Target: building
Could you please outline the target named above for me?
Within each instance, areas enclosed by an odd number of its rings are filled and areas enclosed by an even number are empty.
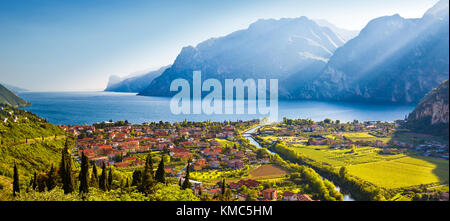
[[[285,191],[284,193],[283,191],[283,200],[286,201],[296,201],[298,200],[297,196],[298,195],[294,193],[289,191]]]
[[[270,189],[266,189],[262,191],[263,196],[263,200],[267,200],[271,201],[273,200],[277,200],[277,193],[275,189],[269,188]]]

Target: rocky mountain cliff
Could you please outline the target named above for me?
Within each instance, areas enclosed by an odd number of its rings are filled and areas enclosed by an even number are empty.
[[[434,89],[428,93],[426,95],[409,115],[407,119],[407,127],[414,131],[433,134],[435,135],[448,136],[449,130],[449,84],[448,80],[442,82],[438,88]]]

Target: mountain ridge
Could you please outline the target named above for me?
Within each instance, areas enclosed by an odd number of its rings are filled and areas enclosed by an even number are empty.
[[[317,76],[314,80],[291,90],[290,99],[307,99],[370,102],[415,104],[430,90],[438,86],[443,80],[448,79],[449,51],[441,48],[449,48],[448,11],[444,13],[439,13],[438,17],[425,15],[418,19],[406,19],[397,14],[390,16],[385,16],[371,20],[357,37],[353,38],[343,46],[337,49],[326,66]]]
[[[167,69],[170,65],[166,66],[164,66],[156,70],[145,72],[147,73],[139,74],[133,74],[123,79],[115,79],[111,80],[111,76],[107,86],[104,91],[117,92],[132,92],[137,93],[141,91],[147,87],[151,82],[154,79],[163,73],[163,71]]]
[[[7,88],[0,84],[0,104],[4,104],[9,105],[15,107],[17,107],[30,106],[31,104],[19,97],[13,92]]]
[[[282,79],[298,71],[313,67],[322,67],[337,48],[345,43],[328,28],[317,25],[314,21],[303,16],[298,18],[268,19],[261,19],[249,25],[247,29],[239,30],[220,38],[212,38],[200,43],[196,47],[190,46],[184,47],[177,57],[173,65],[152,81],[148,88],[139,93],[139,95],[156,96],[170,96],[174,94],[169,89],[171,81],[177,78],[182,78],[192,82],[192,74],[193,70],[199,70],[210,78],[215,78],[221,81],[227,78],[247,78],[260,79],[277,78]]]

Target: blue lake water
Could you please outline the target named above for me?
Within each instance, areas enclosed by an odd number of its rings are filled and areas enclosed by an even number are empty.
[[[33,106],[22,108],[32,112],[54,124],[91,124],[95,122],[107,121],[111,119],[115,121],[120,120],[127,120],[133,123],[138,123],[156,121],[166,121],[173,122],[186,120],[193,121],[201,121],[210,120],[214,121],[235,120],[247,120],[264,117],[266,115],[234,114],[230,115],[184,114],[176,115],[171,113],[170,108],[170,98],[164,97],[156,97],[136,96],[136,94],[130,93],[98,92],[23,92],[18,95],[32,103]],[[389,121],[393,121],[399,119],[404,119],[407,114],[413,110],[414,106],[380,105],[347,103],[339,102],[303,101],[284,101],[280,100],[278,106],[278,118],[280,121],[283,117],[294,118],[308,118],[314,120],[322,120],[326,118],[330,118],[334,120],[338,119],[342,122],[357,120],[362,121],[372,120]]]

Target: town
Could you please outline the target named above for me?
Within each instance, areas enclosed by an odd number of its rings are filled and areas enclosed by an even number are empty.
[[[144,164],[146,154],[151,152],[155,159],[164,158],[166,176],[183,181],[182,175],[188,161],[192,158],[192,178],[193,190],[196,195],[208,194],[211,199],[221,194],[220,184],[215,184],[225,178],[231,181],[228,186],[232,191],[231,195],[236,200],[249,200],[249,191],[240,192],[244,188],[245,190],[254,189],[256,193],[253,200],[273,200],[282,199],[277,196],[277,191],[272,188],[265,188],[262,182],[249,178],[239,179],[248,176],[249,171],[261,168],[271,167],[267,153],[249,145],[240,133],[259,124],[260,120],[256,119],[251,121],[243,122],[211,123],[211,124],[184,122],[171,124],[167,123],[145,123],[141,125],[132,125],[125,121],[117,122],[106,122],[90,125],[59,125],[68,134],[77,137],[75,148],[73,152],[74,158],[80,162],[82,153],[88,157],[90,161],[98,166],[106,165],[113,166],[118,170],[129,171],[134,168],[138,168]],[[295,194],[286,190],[283,195],[285,200],[301,200],[308,201],[312,200],[307,194]],[[203,179],[199,176],[215,173],[215,178],[209,175],[208,179]],[[275,168],[281,171],[282,175],[286,174],[281,169]],[[199,178],[203,183],[194,179]]]
[[[372,121],[343,123],[326,119],[320,122],[309,120],[295,120],[285,119],[280,123],[264,124],[258,119],[250,121],[226,122],[180,122],[176,123],[156,122],[133,125],[126,121],[107,121],[90,125],[60,125],[59,127],[71,135],[77,137],[73,157],[79,161],[82,153],[98,166],[105,164],[114,167],[118,170],[130,173],[134,169],[143,167],[146,154],[151,153],[155,163],[162,159],[165,165],[164,170],[172,183],[183,183],[188,161],[190,164],[190,180],[194,195],[208,199],[213,199],[225,195],[223,187],[226,179],[228,189],[226,193],[229,200],[261,200],[310,201],[323,199],[316,193],[309,191],[296,173],[289,171],[288,167],[271,157],[273,145],[282,143],[309,154],[312,159],[326,146],[327,151],[340,151],[345,154],[354,154],[358,158],[371,162],[373,158],[383,156],[390,159],[397,159],[412,153],[419,155],[448,161],[448,145],[437,140],[419,136],[414,139],[409,135],[403,137],[399,135],[401,121],[393,123]],[[256,129],[251,136],[265,148],[258,145],[252,145],[243,134],[251,129]]]

